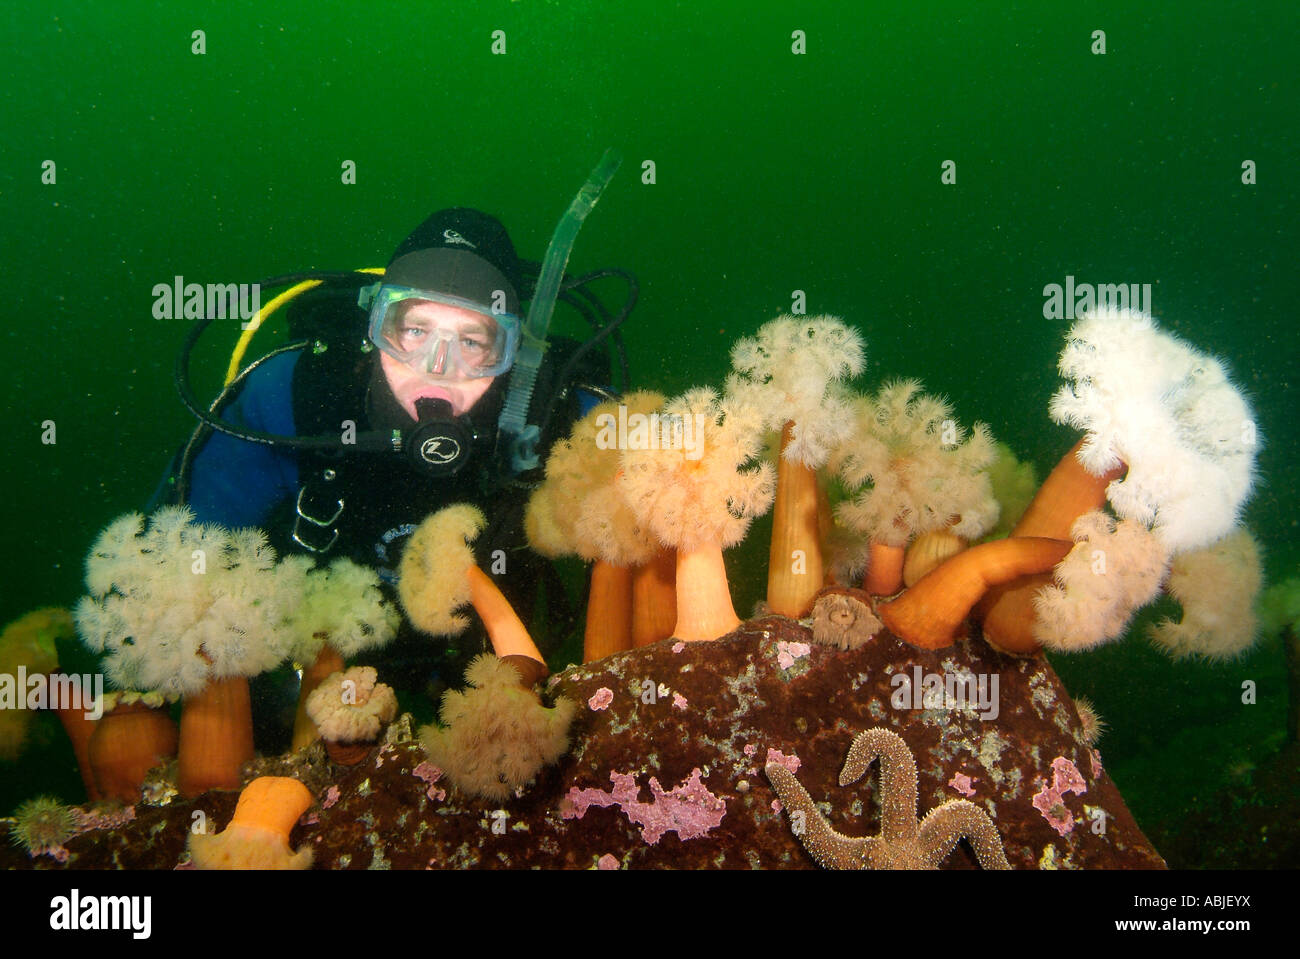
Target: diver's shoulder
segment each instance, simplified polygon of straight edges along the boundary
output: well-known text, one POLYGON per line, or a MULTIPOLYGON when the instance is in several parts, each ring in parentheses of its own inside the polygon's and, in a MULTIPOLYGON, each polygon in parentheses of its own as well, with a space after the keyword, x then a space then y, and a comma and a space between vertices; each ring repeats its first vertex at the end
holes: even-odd
POLYGON ((238 397, 234 405, 237 410, 237 417, 248 425, 271 432, 294 435, 292 411, 295 373, 303 350, 295 349, 273 355, 264 359, 247 374, 239 390, 238 397))
POLYGON ((247 375, 245 382, 245 391, 271 391, 290 390, 294 375, 303 352, 302 347, 278 353, 263 360, 247 375))

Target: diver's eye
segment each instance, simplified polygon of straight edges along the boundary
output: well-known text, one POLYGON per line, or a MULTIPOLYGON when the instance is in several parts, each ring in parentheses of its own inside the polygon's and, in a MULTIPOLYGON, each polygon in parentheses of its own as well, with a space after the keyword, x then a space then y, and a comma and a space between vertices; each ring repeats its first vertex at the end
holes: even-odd
POLYGON ((407 326, 397 328, 394 345, 400 350, 408 352, 423 348, 427 342, 430 332, 428 328, 407 326))

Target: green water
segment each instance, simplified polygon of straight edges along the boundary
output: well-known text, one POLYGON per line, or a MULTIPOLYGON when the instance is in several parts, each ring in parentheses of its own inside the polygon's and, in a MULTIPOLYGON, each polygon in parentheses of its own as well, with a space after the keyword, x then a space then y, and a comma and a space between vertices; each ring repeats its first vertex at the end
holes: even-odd
MULTIPOLYGON (((1223 358, 1253 397, 1261 431, 1260 482, 1245 517, 1264 544, 1270 581, 1297 572, 1294 413, 1298 120, 1295 5, 1180 2, 1137 12, 1099 4, 744 4, 544 2, 212 4, 181 11, 157 3, 6 5, 1 182, 6 270, 4 536, 0 621, 79 597, 81 559, 100 526, 144 502, 191 422, 175 396, 171 370, 186 324, 152 318, 152 287, 178 274, 201 281, 242 282, 305 269, 381 265, 399 239, 438 206, 475 205, 502 217, 524 256, 539 259, 556 219, 607 145, 621 149, 626 162, 580 233, 570 269, 620 265, 639 275, 642 299, 625 331, 635 383, 671 392, 724 379, 729 345, 806 294, 808 312, 840 314, 864 332, 869 358, 864 387, 897 375, 916 376, 1046 471, 1073 439, 1045 415, 1065 323, 1042 318, 1043 286, 1064 281, 1153 284, 1154 311, 1164 326, 1223 358), (1258 185, 1241 184, 1245 160, 1257 164, 1258 185), (956 184, 941 184, 941 163, 955 162, 956 184), (1090 53, 1096 29, 1105 30, 1106 55, 1090 53), (56 184, 40 182, 45 160, 56 162, 56 184), (192 31, 205 31, 206 53, 192 53, 192 31), (343 162, 356 163, 356 184, 341 183, 343 162), (806 34, 806 54, 792 53, 793 31, 806 34), (495 30, 505 31, 505 54, 491 52, 495 30), (55 423, 56 443, 41 442, 45 422, 55 423)), ((1281 645, 1273 639, 1233 666, 1172 665, 1137 636, 1095 653, 1055 661, 1070 690, 1091 697, 1110 724, 1102 753, 1143 826, 1176 824, 1194 797, 1240 781, 1240 763, 1260 761, 1281 737, 1286 690, 1281 645), (1258 704, 1240 704, 1241 682, 1258 682, 1258 704)), ((55 735, 0 781, 0 813, 38 791, 80 796, 55 735)), ((753 604, 766 547, 762 524, 732 566, 738 610, 753 604)), ((195 362, 199 394, 211 395, 236 334, 231 326, 213 330, 195 362)))

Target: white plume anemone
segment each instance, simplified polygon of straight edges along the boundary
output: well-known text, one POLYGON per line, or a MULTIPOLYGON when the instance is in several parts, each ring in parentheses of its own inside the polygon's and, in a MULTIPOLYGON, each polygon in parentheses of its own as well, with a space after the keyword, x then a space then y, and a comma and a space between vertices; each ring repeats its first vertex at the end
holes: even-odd
POLYGON ((862 371, 865 351, 860 334, 835 316, 798 317, 785 315, 765 323, 754 337, 741 338, 731 349, 733 372, 728 379, 726 393, 759 410, 767 429, 781 430, 787 422, 792 423, 790 440, 781 453, 786 459, 813 468, 821 467, 833 450, 847 439, 852 426, 849 398, 840 383, 862 371))
POLYGON ((298 578, 287 568, 281 578, 273 552, 260 530, 227 531, 215 526, 198 525, 188 507, 166 507, 152 514, 146 529, 143 515, 133 512, 117 519, 101 533, 86 562, 86 582, 91 594, 81 599, 74 612, 78 633, 90 650, 105 653, 105 672, 118 688, 156 690, 170 697, 197 694, 210 680, 255 675, 274 667, 285 655, 283 624, 296 605, 298 578))
POLYGON ((1150 316, 1131 310, 1102 306, 1072 326, 1058 367, 1068 382, 1053 397, 1049 410, 1054 421, 1087 431, 1079 455, 1080 463, 1095 476, 1124 462, 1128 474, 1109 485, 1108 500, 1122 518, 1135 520, 1153 529, 1172 553, 1204 546, 1228 534, 1252 488, 1257 441, 1252 410, 1219 361, 1157 327, 1150 316))

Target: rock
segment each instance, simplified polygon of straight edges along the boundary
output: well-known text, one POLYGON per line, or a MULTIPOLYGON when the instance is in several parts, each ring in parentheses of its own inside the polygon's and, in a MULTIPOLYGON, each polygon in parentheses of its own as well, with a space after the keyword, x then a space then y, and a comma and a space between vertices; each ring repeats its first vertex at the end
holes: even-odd
MULTIPOLYGON (((1164 868, 1084 737, 1073 703, 1046 660, 1003 657, 977 638, 934 652, 914 649, 884 632, 858 649, 844 651, 812 644, 807 627, 771 615, 749 622, 718 642, 664 642, 565 670, 552 679, 546 695, 565 695, 580 704, 572 751, 520 795, 498 805, 464 798, 428 763, 416 742, 388 742, 355 768, 333 767, 335 784, 317 791, 318 802, 294 831, 293 844, 312 843, 317 868, 815 868, 795 838, 762 769, 769 759, 788 764, 837 831, 855 837, 879 831, 879 776, 875 768, 850 788, 837 783, 852 738, 866 727, 887 726, 902 736, 918 761, 920 816, 947 800, 966 797, 992 816, 1012 868, 1164 868), (924 702, 917 677, 983 677, 989 695, 996 677, 996 709, 924 702)), ((143 806, 137 819, 112 832, 86 833, 68 842, 68 867, 174 868, 183 858, 184 838, 193 808, 205 809, 224 828, 236 795, 228 792, 158 809, 143 806)), ((964 842, 943 862, 943 868, 978 868, 964 842)), ((2 867, 32 865, 27 856, 6 850, 0 857, 2 867)), ((42 856, 43 869, 60 865, 42 856)))

